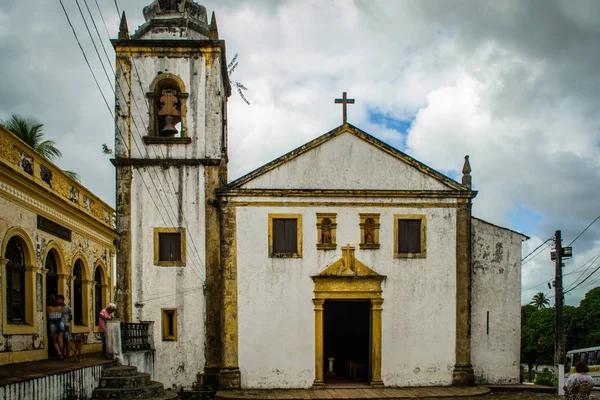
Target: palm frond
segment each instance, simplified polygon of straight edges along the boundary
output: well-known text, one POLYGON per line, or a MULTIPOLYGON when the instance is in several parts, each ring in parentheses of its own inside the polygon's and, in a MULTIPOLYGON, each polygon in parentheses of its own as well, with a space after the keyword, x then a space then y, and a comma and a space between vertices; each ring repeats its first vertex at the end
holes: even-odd
POLYGON ((39 154, 46 158, 50 160, 54 160, 61 157, 62 155, 61 151, 57 148, 55 142, 51 140, 45 140, 37 145, 35 149, 39 154))
POLYGON ((67 170, 63 170, 64 173, 71 178, 77 181, 77 182, 81 182, 81 179, 79 174, 73 171, 67 170))

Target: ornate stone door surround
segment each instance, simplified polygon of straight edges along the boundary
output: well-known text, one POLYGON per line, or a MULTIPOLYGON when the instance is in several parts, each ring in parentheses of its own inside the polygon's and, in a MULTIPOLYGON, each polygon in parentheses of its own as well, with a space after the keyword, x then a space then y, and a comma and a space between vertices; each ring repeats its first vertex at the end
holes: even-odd
POLYGON ((318 275, 312 277, 314 284, 315 336, 315 380, 312 388, 324 388, 323 321, 323 307, 325 300, 332 299, 355 300, 369 300, 371 305, 371 387, 383 387, 383 382, 381 378, 382 302, 383 303, 381 283, 386 277, 377 273, 364 265, 354 257, 355 248, 348 245, 342 248, 342 258, 332 264, 318 275))

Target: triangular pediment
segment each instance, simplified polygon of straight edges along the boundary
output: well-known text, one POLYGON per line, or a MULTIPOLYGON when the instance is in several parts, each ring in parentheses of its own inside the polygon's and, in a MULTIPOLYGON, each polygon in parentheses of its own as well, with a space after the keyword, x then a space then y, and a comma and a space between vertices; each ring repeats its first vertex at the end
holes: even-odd
POLYGON ((440 173, 402 152, 349 124, 344 124, 240 178, 228 185, 228 189, 321 189, 344 190, 387 190, 410 191, 469 191, 469 188, 440 173))
POLYGON ((385 276, 379 274, 355 258, 355 248, 348 245, 343 247, 342 248, 342 257, 330 265, 323 271, 314 278, 323 277, 378 277, 385 278, 385 276))

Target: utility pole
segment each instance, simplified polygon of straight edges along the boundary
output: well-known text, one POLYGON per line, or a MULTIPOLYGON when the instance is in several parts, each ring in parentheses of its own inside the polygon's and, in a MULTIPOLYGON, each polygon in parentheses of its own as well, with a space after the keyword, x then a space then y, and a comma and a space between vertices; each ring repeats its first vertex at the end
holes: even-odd
POLYGON ((564 327, 563 312, 563 282, 562 263, 563 253, 561 231, 557 230, 555 233, 555 301, 556 323, 555 352, 555 364, 564 365, 565 359, 564 327))

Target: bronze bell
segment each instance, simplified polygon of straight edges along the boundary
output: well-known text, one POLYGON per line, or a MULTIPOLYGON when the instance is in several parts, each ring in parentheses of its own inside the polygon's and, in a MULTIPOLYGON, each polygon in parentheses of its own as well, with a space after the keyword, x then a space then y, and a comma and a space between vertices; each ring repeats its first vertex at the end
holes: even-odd
POLYGON ((162 137, 163 136, 172 136, 178 134, 178 131, 174 125, 173 116, 169 115, 168 114, 165 118, 165 123, 164 127, 161 132, 162 137))

